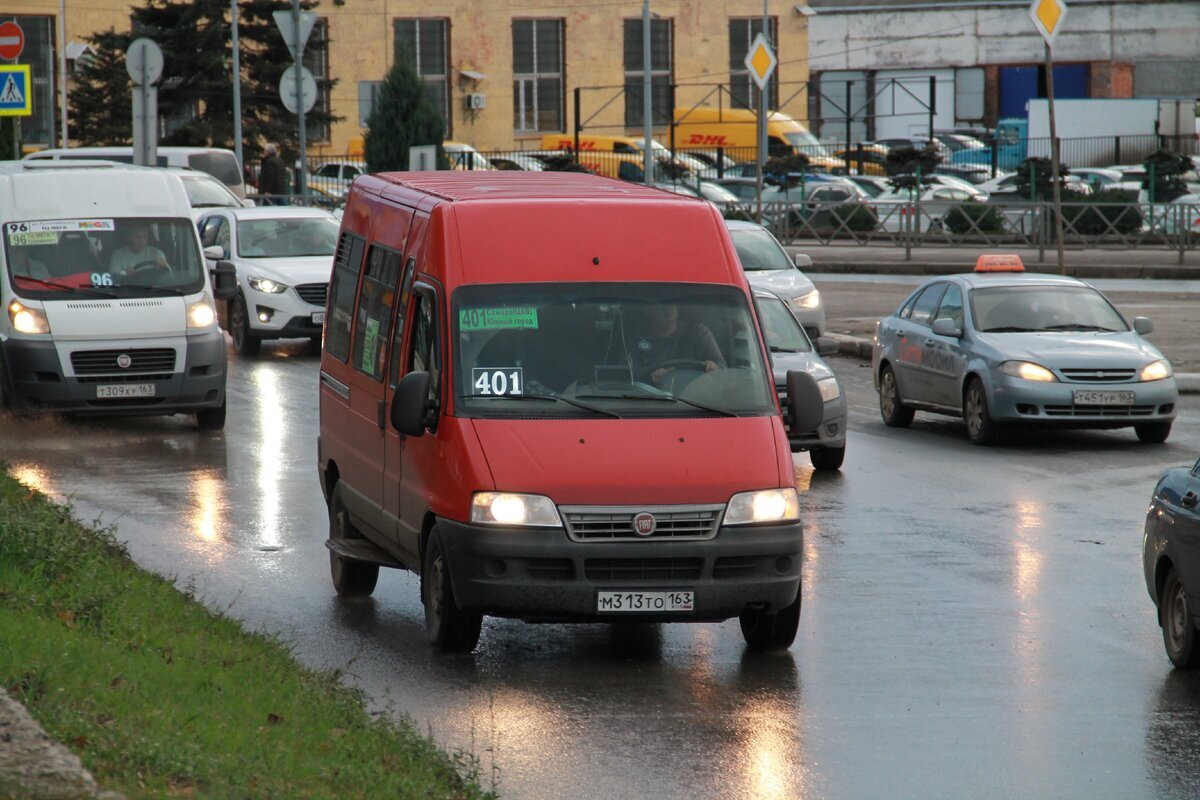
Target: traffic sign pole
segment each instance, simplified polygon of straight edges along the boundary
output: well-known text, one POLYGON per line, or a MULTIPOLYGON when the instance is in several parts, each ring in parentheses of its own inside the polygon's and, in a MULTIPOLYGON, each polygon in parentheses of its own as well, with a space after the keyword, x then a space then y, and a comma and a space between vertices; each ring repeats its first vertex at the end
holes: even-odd
POLYGON ((1065 274, 1064 225, 1062 215, 1060 176, 1060 154, 1057 133, 1054 97, 1052 45, 1065 20, 1068 10, 1065 0, 1032 0, 1029 10, 1030 19, 1044 40, 1048 112, 1051 143, 1051 173, 1058 267, 1060 274, 1065 274))
POLYGON ((306 194, 306 171, 307 153, 306 130, 306 111, 303 101, 302 58, 307 37, 301 38, 301 28, 299 0, 292 0, 292 16, 295 23, 295 35, 293 49, 295 72, 296 94, 296 101, 298 112, 299 153, 298 160, 298 178, 296 187, 301 195, 306 194))

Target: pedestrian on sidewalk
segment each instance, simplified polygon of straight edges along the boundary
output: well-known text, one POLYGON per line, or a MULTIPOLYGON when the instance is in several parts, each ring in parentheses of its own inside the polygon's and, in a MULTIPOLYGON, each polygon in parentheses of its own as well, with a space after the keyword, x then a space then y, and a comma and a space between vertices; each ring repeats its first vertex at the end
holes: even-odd
POLYGON ((269 141, 264 147, 263 156, 260 168, 258 190, 263 197, 263 203, 267 205, 287 205, 288 201, 286 196, 288 192, 286 166, 283 160, 278 154, 278 145, 269 141))

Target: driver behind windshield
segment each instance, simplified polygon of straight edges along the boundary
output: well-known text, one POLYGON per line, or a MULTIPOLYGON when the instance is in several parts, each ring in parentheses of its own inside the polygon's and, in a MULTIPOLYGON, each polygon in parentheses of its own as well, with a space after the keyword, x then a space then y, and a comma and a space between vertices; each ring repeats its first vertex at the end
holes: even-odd
POLYGON ((165 254, 155 246, 149 244, 150 229, 148 225, 140 224, 131 227, 126 245, 114 251, 109 260, 109 272, 127 277, 134 274, 137 270, 155 266, 166 268, 168 266, 165 254))
POLYGON ((637 340, 635 357, 642 376, 657 386, 678 368, 684 367, 712 372, 727 365, 710 327, 698 321, 680 322, 678 305, 674 303, 661 303, 647 307, 645 314, 647 329, 637 340))

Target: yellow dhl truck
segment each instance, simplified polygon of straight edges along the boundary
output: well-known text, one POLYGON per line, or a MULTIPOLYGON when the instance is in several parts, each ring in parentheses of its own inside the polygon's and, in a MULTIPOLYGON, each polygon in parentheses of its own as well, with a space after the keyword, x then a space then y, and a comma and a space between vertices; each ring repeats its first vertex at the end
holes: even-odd
MULTIPOLYGON (((673 144, 677 150, 702 149, 709 150, 724 149, 729 157, 739 161, 752 161, 756 152, 757 114, 752 110, 707 107, 675 108, 672 125, 674 130, 673 144)), ((801 153, 806 155, 815 167, 836 173, 845 173, 846 163, 832 154, 802 123, 780 112, 770 112, 767 119, 768 156, 801 153)))

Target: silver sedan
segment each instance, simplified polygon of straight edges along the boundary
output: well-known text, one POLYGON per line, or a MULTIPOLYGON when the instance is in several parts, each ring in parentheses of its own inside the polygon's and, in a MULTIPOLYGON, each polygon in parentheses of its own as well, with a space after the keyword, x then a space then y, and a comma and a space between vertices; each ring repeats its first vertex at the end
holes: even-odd
POLYGON ((1046 425, 1081 428, 1133 428, 1141 442, 1160 443, 1168 438, 1177 407, 1178 392, 1171 365, 1143 335, 1153 330, 1149 318, 1137 317, 1130 324, 1098 290, 1075 278, 1028 274, 1018 271, 983 272, 934 278, 915 290, 894 313, 877 323, 872 362, 883 422, 892 427, 908 427, 917 409, 964 417, 970 439, 979 445, 992 443, 1004 425, 1046 425))

